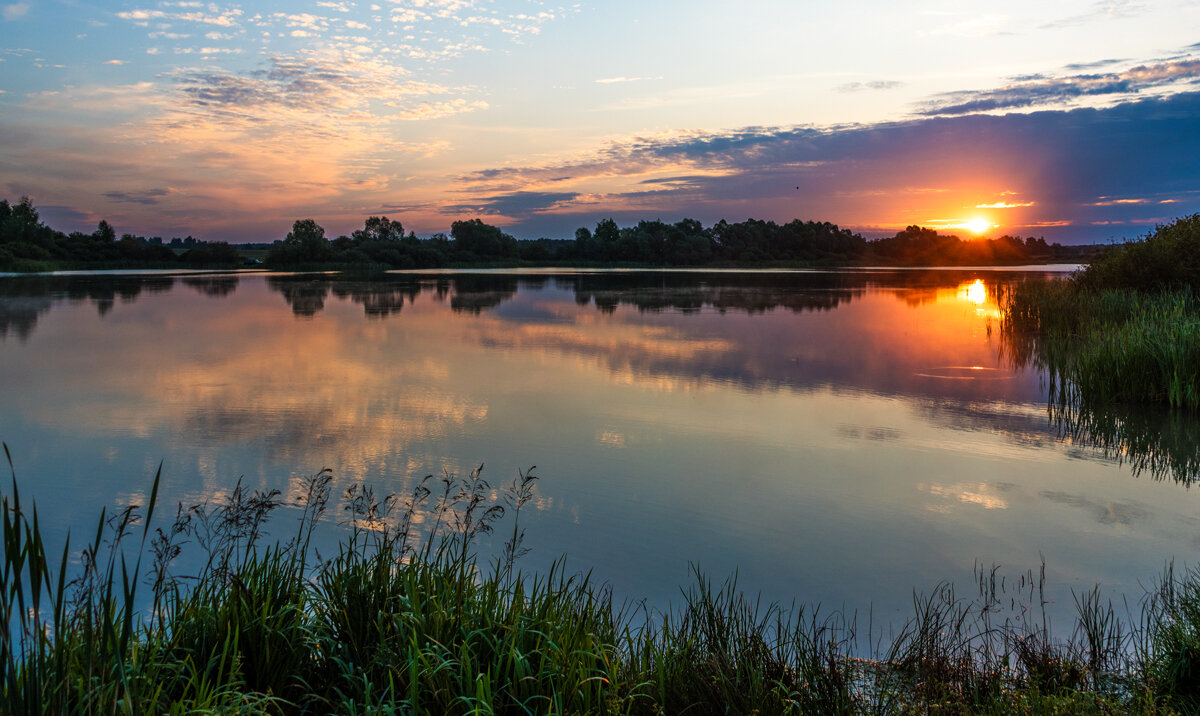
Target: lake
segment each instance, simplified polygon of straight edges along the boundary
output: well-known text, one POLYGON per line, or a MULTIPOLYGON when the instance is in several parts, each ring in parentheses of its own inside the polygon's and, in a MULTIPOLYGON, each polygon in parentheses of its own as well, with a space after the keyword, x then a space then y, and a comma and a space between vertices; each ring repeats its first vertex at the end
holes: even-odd
MULTIPOLYGON (((100 507, 143 501, 161 461, 163 500, 189 504, 226 495, 236 482, 293 496, 297 479, 329 467, 339 491, 365 481, 381 492, 407 492, 425 474, 465 473, 481 463, 494 488, 536 465, 538 495, 522 518, 531 552, 521 564, 538 571, 565 554, 568 566, 611 584, 618 595, 663 608, 689 583, 693 563, 717 581, 736 572, 741 588, 774 599, 871 614, 879 622, 900 621, 911 614, 913 591, 928 592, 945 580, 970 588, 978 567, 1015 578, 1046 565, 1051 613, 1061 622, 1074 611, 1071 594, 1097 585, 1136 601, 1169 561, 1192 564, 1200 536, 1196 494, 1189 488, 1200 430, 1191 419, 1155 416, 1107 415, 1108 424, 1174 436, 1169 447, 1101 439, 1047 409, 1047 376, 1021 361, 1002 335, 998 296, 1011 281, 1047 275, 1014 271, 859 270, 842 272, 636 271, 402 273, 374 279, 289 274, 83 275, 0 278, 0 438, 9 446, 23 496, 36 496, 44 528, 55 537, 91 535, 100 507)), ((337 533, 336 513, 323 535, 327 551, 337 533)), ((291 514, 276 517, 279 533, 290 532, 291 514)))

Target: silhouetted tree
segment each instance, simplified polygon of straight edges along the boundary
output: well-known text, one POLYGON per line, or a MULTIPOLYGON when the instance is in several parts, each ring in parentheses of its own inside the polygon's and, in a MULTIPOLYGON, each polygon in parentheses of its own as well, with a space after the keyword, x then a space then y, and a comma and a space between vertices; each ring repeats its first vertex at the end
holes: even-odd
POLYGON ((112 242, 116 241, 116 234, 114 228, 105 220, 101 220, 98 225, 93 235, 98 240, 104 242, 112 242))
POLYGON ((294 222, 292 231, 287 234, 282 245, 286 249, 299 261, 318 261, 329 256, 329 247, 324 234, 324 228, 319 225, 312 219, 302 219, 294 222))
POLYGON ((481 257, 498 257, 511 258, 517 256, 517 244, 516 239, 502 231, 497 227, 487 224, 476 218, 468 221, 455 221, 450 228, 455 250, 481 257))
POLYGON ((389 220, 386 216, 381 217, 371 216, 365 220, 364 228, 353 232, 352 237, 358 243, 383 241, 390 242, 398 242, 404 238, 404 231, 401 222, 389 220))
POLYGON ((39 215, 28 196, 22 196, 18 203, 10 206, 6 199, 3 203, 3 208, 0 212, 0 241, 7 243, 12 242, 37 243, 37 235, 43 227, 40 221, 39 215))

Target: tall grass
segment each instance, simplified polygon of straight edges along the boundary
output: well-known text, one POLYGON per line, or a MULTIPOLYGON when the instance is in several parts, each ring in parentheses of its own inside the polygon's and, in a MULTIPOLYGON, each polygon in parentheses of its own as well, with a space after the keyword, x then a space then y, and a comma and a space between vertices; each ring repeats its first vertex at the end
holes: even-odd
POLYGON ((1047 370, 1057 391, 1053 397, 1060 402, 1082 401, 1089 404, 1156 404, 1193 411, 1200 409, 1200 302, 1189 288, 1151 293, 1114 289, 1095 291, 1081 288, 1077 282, 1069 281, 1031 281, 1019 284, 1004 296, 1006 347, 1019 365, 1031 362, 1047 370))
POLYGON ((157 474, 147 503, 102 515, 91 541, 78 552, 47 553, 37 510, 21 501, 15 472, 0 505, 4 551, 0 574, 0 713, 186 713, 639 714, 1169 713, 1199 709, 1200 575, 1168 573, 1146 602, 1141 619, 1123 618, 1095 591, 1077 595, 1078 624, 1065 640, 1054 639, 1045 616, 1044 573, 1011 580, 980 567, 975 597, 961 597, 949 584, 914 598, 914 616, 889 635, 854 615, 760 602, 739 591, 735 578, 717 586, 697 570, 679 605, 659 613, 615 603, 609 589, 556 563, 546 574, 523 574, 514 565, 523 552, 520 510, 534 495, 536 476, 523 472, 495 498, 480 468, 464 476, 428 477, 406 495, 381 495, 357 485, 340 496, 344 538, 333 556, 317 558, 311 535, 334 501, 332 475, 325 470, 300 484, 294 531, 285 538, 266 538, 266 525, 285 505, 278 492, 249 492, 240 485, 218 502, 178 507, 172 519, 156 524, 157 474), (508 538, 490 562, 479 555, 480 536, 496 532, 508 538), (176 574, 178 557, 193 549, 193 574, 176 574))
POLYGON ((1009 350, 1018 363, 1033 361, 1048 370, 1057 392, 1058 402, 1085 405, 1139 404, 1162 405, 1194 412, 1200 410, 1200 292, 1200 213, 1160 227, 1148 237, 1109 248, 1068 280, 1023 282, 1003 297, 1004 331, 1009 350))

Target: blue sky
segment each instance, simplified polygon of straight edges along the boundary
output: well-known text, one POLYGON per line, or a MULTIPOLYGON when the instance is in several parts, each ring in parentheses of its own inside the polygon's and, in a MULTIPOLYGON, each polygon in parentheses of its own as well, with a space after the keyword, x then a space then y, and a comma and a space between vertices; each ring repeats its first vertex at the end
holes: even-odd
POLYGON ((65 230, 89 229, 105 217, 121 232, 243 241, 280 239, 295 218, 315 218, 333 235, 350 232, 368 215, 386 214, 421 233, 447 230, 453 220, 477 216, 522 238, 565 237, 610 215, 625 224, 644 218, 826 220, 875 236, 914 224, 952 229, 977 218, 992 224, 991 234, 1041 235, 1066 243, 1120 239, 1200 209, 1200 10, 1198 2, 958 2, 539 2, 531 0, 320 0, 297 2, 84 2, 61 0, 0 3, 0 197, 31 196, 49 224, 65 230))

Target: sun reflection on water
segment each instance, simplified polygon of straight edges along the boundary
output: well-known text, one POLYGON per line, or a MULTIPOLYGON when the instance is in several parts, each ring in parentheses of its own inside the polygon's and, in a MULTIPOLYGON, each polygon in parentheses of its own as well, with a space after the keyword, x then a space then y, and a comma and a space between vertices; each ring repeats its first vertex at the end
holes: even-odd
POLYGON ((968 301, 982 307, 988 301, 988 292, 986 287, 981 279, 976 279, 973 283, 965 284, 959 287, 958 296, 960 299, 968 301))

